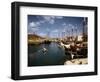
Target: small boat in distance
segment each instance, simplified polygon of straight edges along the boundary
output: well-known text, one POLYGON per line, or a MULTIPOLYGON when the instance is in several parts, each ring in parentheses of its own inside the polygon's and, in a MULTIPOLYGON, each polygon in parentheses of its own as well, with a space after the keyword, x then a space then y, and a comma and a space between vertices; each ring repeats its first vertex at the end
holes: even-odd
POLYGON ((46 54, 48 50, 45 48, 43 48, 42 51, 45 55, 46 54))

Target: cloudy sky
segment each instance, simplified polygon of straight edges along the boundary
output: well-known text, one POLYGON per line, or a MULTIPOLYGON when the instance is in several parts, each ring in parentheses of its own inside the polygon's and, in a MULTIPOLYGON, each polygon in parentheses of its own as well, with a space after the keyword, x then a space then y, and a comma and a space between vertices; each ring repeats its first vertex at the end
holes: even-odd
POLYGON ((52 38, 58 38, 71 35, 77 35, 82 34, 82 30, 83 26, 84 17, 74 17, 60 16, 53 16, 39 15, 29 15, 27 16, 28 20, 28 34, 32 34, 34 33, 43 37, 48 36, 52 38))

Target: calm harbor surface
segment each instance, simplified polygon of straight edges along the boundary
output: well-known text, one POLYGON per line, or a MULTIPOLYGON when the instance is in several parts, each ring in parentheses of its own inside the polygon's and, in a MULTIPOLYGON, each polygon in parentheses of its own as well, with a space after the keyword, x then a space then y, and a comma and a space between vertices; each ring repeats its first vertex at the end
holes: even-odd
POLYGON ((59 47, 59 45, 55 42, 51 42, 50 44, 46 44, 32 45, 28 45, 28 66, 41 66, 56 65, 64 65, 65 60, 66 62, 67 57, 66 57, 64 48, 59 47), (43 52, 43 48, 46 48, 48 50, 45 52, 43 52))

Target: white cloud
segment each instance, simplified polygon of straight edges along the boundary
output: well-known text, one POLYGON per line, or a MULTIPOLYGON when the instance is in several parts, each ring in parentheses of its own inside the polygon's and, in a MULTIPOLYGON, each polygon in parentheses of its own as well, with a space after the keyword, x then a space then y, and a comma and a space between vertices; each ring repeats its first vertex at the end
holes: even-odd
POLYGON ((66 26, 67 24, 65 22, 61 25, 66 26))
POLYGON ((34 31, 38 31, 40 29, 38 28, 30 28, 34 31))
POLYGON ((38 27, 41 23, 40 22, 36 22, 36 24, 38 27))
POLYGON ((56 29, 51 32, 60 32, 56 29))
POLYGON ((43 18, 47 21, 49 21, 53 18, 50 16, 43 16, 43 18))
POLYGON ((40 27, 38 26, 40 26, 40 22, 30 22, 28 26, 28 33, 30 34, 34 33, 38 31, 40 27))
POLYGON ((52 16, 43 16, 45 22, 49 22, 50 24, 54 24, 55 20, 56 19, 52 16))
POLYGON ((64 17, 62 16, 50 16, 51 18, 56 19, 62 19, 64 17))
POLYGON ((66 32, 66 28, 65 28, 61 30, 63 31, 61 32, 66 32))
POLYGON ((44 36, 45 38, 46 34, 44 33, 39 33, 40 36, 44 36))
POLYGON ((35 27, 37 28, 28 28, 28 33, 31 34, 32 34, 38 31, 39 29, 39 27, 35 27))
POLYGON ((41 24, 41 22, 39 21, 37 22, 30 22, 29 25, 30 28, 35 28, 40 26, 41 24))
POLYGON ((71 25, 73 24, 68 24, 69 27, 73 26, 71 25))
POLYGON ((66 24, 65 22, 61 25, 63 26, 63 30, 61 31, 66 32, 71 32, 73 31, 71 30, 76 31, 77 27, 77 25, 70 24, 66 24))
POLYGON ((53 19, 52 18, 49 22, 50 24, 54 24, 55 20, 53 19))
POLYGON ((35 22, 31 22, 30 24, 29 22, 29 27, 37 27, 37 24, 35 22))
POLYGON ((43 20, 38 21, 41 23, 45 23, 45 21, 43 20))
POLYGON ((60 16, 41 16, 44 18, 44 22, 49 22, 50 24, 54 24, 56 19, 62 19, 64 17, 60 16))
POLYGON ((57 19, 62 19, 64 17, 62 16, 56 16, 57 19))

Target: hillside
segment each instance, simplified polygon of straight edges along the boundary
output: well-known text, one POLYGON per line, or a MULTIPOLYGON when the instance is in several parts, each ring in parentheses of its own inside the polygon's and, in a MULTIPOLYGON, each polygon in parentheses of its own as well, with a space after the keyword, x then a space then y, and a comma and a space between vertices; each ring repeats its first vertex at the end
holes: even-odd
POLYGON ((28 40, 33 40, 44 39, 44 38, 38 35, 34 34, 28 34, 28 40))

